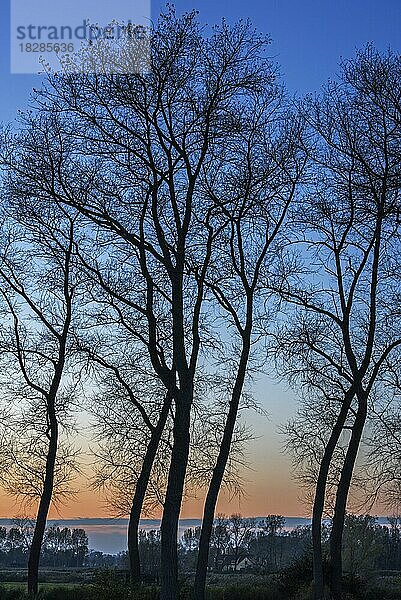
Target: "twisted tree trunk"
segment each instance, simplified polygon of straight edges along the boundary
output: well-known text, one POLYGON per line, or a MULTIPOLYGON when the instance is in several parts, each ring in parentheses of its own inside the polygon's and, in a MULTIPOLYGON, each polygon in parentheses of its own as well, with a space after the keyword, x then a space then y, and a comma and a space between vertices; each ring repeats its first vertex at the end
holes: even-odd
POLYGON ((132 584, 137 586, 141 581, 141 566, 139 552, 138 536, 140 519, 144 500, 154 462, 171 405, 172 396, 168 394, 164 402, 157 425, 153 429, 143 462, 140 474, 135 488, 135 492, 131 509, 128 530, 128 546, 130 566, 131 580, 132 584))
POLYGON ((331 573, 330 584, 331 600, 342 600, 342 542, 347 501, 353 472, 362 435, 367 415, 367 399, 366 395, 358 394, 358 408, 352 431, 351 437, 347 451, 337 491, 330 540, 331 573))
POLYGON ((324 600, 324 583, 323 564, 321 534, 321 529, 324 507, 325 496, 328 474, 335 449, 346 421, 347 416, 353 397, 353 391, 351 388, 345 396, 337 419, 325 448, 319 470, 316 486, 312 517, 312 543, 314 600, 324 600))
POLYGON ((49 410, 49 433, 48 431, 49 442, 48 451, 46 459, 46 468, 43 489, 39 504, 34 531, 32 542, 30 548, 28 562, 28 595, 34 599, 38 593, 38 583, 40 555, 45 531, 47 518, 52 498, 54 483, 54 474, 56 461, 58 442, 58 424, 54 408, 54 401, 49 410))

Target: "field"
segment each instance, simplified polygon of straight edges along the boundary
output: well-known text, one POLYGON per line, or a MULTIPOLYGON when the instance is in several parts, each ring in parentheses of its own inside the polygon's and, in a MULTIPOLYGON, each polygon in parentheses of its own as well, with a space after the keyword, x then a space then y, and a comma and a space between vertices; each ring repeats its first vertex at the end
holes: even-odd
MULTIPOLYGON (((159 586, 145 586, 132 591, 120 573, 115 571, 81 572, 56 571, 45 571, 43 576, 48 579, 52 577, 58 581, 45 581, 40 584, 39 600, 159 600, 159 586), (62 574, 70 579, 76 577, 80 579, 86 576, 88 581, 60 581, 62 574), (93 581, 88 580, 89 572, 93 581)), ((208 580, 206 600, 309 600, 311 596, 311 585, 303 580, 302 573, 288 573, 288 578, 277 575, 260 575, 233 573, 224 575, 211 575, 208 580)), ((397 573, 387 573, 373 578, 368 582, 350 578, 344 580, 344 587, 348 590, 343 600, 401 600, 401 575, 397 573)), ((0 582, 0 600, 27 600, 25 581, 4 581, 0 582)), ((192 600, 192 577, 188 576, 181 580, 180 600, 192 600)), ((9 571, 0 572, 0 578, 11 578, 13 572, 9 571)), ((18 571, 18 577, 24 576, 24 572, 18 571)))

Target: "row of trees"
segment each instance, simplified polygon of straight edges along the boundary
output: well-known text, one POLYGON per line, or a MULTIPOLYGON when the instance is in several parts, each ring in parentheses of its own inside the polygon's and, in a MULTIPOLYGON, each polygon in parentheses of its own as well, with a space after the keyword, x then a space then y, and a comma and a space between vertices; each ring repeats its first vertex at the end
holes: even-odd
MULTIPOLYGON (((270 515, 261 520, 244 518, 237 514, 227 517, 219 513, 214 522, 211 539, 208 570, 215 573, 243 571, 257 573, 275 573, 310 555, 312 538, 310 526, 300 526, 291 530, 285 529, 285 518, 278 515, 270 515)), ((346 572, 356 576, 371 576, 373 571, 386 570, 401 570, 401 528, 399 518, 389 516, 387 525, 378 525, 376 517, 347 514, 345 520, 343 545, 344 567, 346 572)), ((85 530, 65 527, 51 526, 46 529, 42 548, 41 563, 43 567, 110 568, 126 569, 129 563, 127 553, 109 555, 88 549, 88 540, 85 530)), ((16 519, 11 528, 0 527, 0 562, 3 567, 26 567, 29 549, 32 541, 34 523, 28 519, 16 519)), ((160 530, 139 530, 139 549, 145 577, 158 579, 160 572, 160 530)), ((184 531, 178 543, 179 569, 181 573, 194 573, 202 528, 196 527, 184 531)), ((328 551, 328 544, 330 533, 330 522, 324 525, 323 543, 324 553, 328 551)))
MULTIPOLYGON (((309 527, 300 527, 290 531, 284 531, 285 518, 278 515, 269 515, 263 520, 244 518, 238 514, 234 514, 229 517, 221 514, 216 517, 213 527, 210 543, 208 570, 216 573, 229 572, 236 572, 243 569, 255 572, 276 572, 300 557, 307 554, 309 550, 309 527)), ((188 571, 195 571, 200 542, 201 528, 193 528, 185 531, 180 541, 180 553, 181 569, 188 571)))
POLYGON ((248 397, 243 395, 252 348, 257 340, 254 324, 255 310, 263 304, 262 280, 276 250, 278 236, 305 162, 305 152, 298 142, 299 119, 291 116, 273 66, 264 53, 268 41, 244 23, 220 26, 206 39, 193 12, 178 19, 172 11, 161 18, 152 36, 152 70, 130 76, 49 74, 47 83, 36 96, 36 109, 24 115, 21 129, 4 135, 2 152, 4 213, 3 284, 4 309, 11 323, 4 332, 6 352, 15 371, 11 397, 9 368, 4 371, 6 398, 22 397, 22 414, 9 415, 16 431, 22 418, 35 425, 22 442, 17 433, 8 470, 21 493, 30 496, 22 481, 33 472, 33 494, 41 493, 28 570, 28 592, 36 595, 39 558, 46 518, 54 490, 66 494, 73 454, 68 445, 60 452, 60 430, 67 431, 71 404, 78 395, 82 373, 97 383, 100 369, 101 392, 110 399, 110 380, 125 404, 106 410, 134 414, 131 430, 131 454, 125 462, 132 487, 128 541, 133 582, 141 581, 137 528, 148 490, 164 503, 161 530, 161 596, 164 600, 177 598, 177 526, 185 486, 205 472, 209 480, 196 579, 197 595, 203 598, 210 538, 218 495, 230 458, 230 446, 237 439, 236 422, 242 400, 249 407, 248 397), (195 416, 206 409, 211 417, 200 422, 211 424, 200 435, 201 460, 190 455, 195 416), (30 449, 37 448, 35 465, 30 449))
MULTIPOLYGON (((89 552, 88 547, 88 538, 84 530, 78 528, 72 529, 65 527, 53 526, 46 528, 41 550, 41 559, 44 566, 58 567, 62 566, 71 567, 81 567, 86 563, 89 552)), ((29 520, 17 520, 12 527, 8 529, 0 527, 0 561, 3 566, 20 567, 25 567, 32 543, 34 528, 34 523, 29 520)))
MULTIPOLYGON (((320 98, 290 103, 267 54, 268 41, 243 21, 231 27, 224 22, 206 35, 193 12, 178 18, 171 8, 151 30, 151 66, 126 75, 68 70, 82 55, 70 57, 62 74, 50 72, 15 130, 4 130, 1 145, 2 182, 0 288, 3 317, 1 342, 3 413, 2 484, 31 503, 39 499, 28 564, 28 590, 37 595, 39 558, 51 501, 69 494, 78 456, 72 444, 73 412, 89 396, 96 423, 99 485, 110 492, 115 511, 129 515, 128 544, 132 582, 141 582, 139 521, 143 512, 162 505, 161 540, 161 600, 178 600, 177 530, 182 500, 201 480, 206 492, 194 587, 195 600, 204 600, 214 516, 221 485, 237 485, 247 433, 238 419, 242 408, 254 405, 248 390, 254 374, 276 362, 278 370, 306 395, 298 417, 288 426, 289 442, 308 484, 317 480, 313 503, 313 550, 315 600, 324 598, 322 524, 325 507, 333 509, 330 535, 331 593, 333 600, 341 599, 342 541, 349 489, 365 430, 371 433, 367 446, 378 470, 369 479, 385 489, 397 478, 397 459, 391 473, 383 470, 383 430, 398 453, 396 426, 399 387, 400 307, 400 58, 390 52, 382 56, 370 47, 343 65, 340 80, 329 84, 320 98)), ((123 60, 125 54, 106 40, 99 43, 99 59, 123 60)))
MULTIPOLYGON (((283 528, 285 518, 275 515, 270 515, 264 520, 244 519, 237 515, 232 515, 229 519, 220 514, 216 520, 211 540, 209 570, 216 573, 241 571, 257 573, 277 573, 304 559, 309 559, 312 547, 312 526, 299 526, 290 530, 283 528), (279 527, 275 526, 278 518, 279 527)), ((346 514, 343 541, 343 552, 344 570, 351 575, 364 578, 371 578, 375 572, 386 570, 401 571, 401 530, 399 518, 389 516, 387 525, 378 525, 377 518, 369 515, 360 515, 346 514)), ((196 558, 199 546, 199 530, 196 528, 185 531, 180 541, 179 549, 180 567, 183 572, 192 572, 196 566, 196 558)), ((323 526, 322 544, 325 560, 329 555, 329 546, 331 527, 331 521, 326 521, 323 526)), ((157 546, 154 544, 154 558, 158 558, 157 546)))

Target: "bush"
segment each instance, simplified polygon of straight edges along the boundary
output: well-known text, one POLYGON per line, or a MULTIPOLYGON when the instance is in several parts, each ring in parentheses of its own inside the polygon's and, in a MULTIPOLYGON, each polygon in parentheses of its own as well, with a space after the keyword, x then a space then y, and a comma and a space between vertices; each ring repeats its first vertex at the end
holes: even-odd
POLYGON ((206 599, 209 600, 283 600, 283 597, 279 591, 279 590, 263 585, 251 585, 253 586, 239 584, 234 586, 216 587, 208 587, 206 591, 206 599))
POLYGON ((98 600, 127 600, 131 598, 131 588, 121 581, 121 580, 113 570, 101 570, 96 573, 93 588, 94 596, 98 600))
MULTIPOLYGON (((159 588, 155 586, 140 587, 133 589, 121 579, 121 575, 112 570, 101 570, 96 573, 94 585, 91 585, 93 600, 159 600, 159 588)), ((76 600, 82 600, 80 598, 76 600)))
POLYGON ((380 600, 400 600, 401 596, 401 581, 392 580, 388 581, 380 580, 377 584, 370 587, 366 593, 366 600, 376 600, 380 597, 380 600))
POLYGON ((347 596, 347 595, 354 600, 365 600, 366 596, 366 583, 358 576, 350 574, 345 574, 342 579, 342 587, 344 595, 347 596))
POLYGON ((159 592, 159 588, 156 586, 152 586, 148 587, 141 587, 133 591, 130 597, 133 600, 159 600, 160 593, 159 592))
POLYGON ((309 590, 313 576, 312 559, 310 555, 305 555, 303 556, 281 571, 279 578, 279 589, 281 592, 283 598, 290 599, 295 597, 299 598, 299 594, 305 595, 305 590, 309 590))

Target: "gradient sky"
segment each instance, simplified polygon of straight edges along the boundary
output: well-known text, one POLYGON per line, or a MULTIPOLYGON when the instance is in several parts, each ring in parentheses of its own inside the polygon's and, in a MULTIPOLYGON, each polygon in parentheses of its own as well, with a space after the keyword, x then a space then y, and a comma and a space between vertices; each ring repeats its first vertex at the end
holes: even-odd
MULTIPOLYGON (((350 58, 356 49, 371 41, 382 51, 391 46, 396 52, 401 50, 401 0, 249 0, 245 3, 239 0, 177 0, 176 5, 178 12, 198 8, 202 22, 212 24, 224 17, 229 21, 248 16, 257 28, 272 37, 271 55, 281 66, 281 71, 288 88, 292 93, 302 94, 319 90, 320 86, 337 72, 339 57, 350 58)), ((253 444, 249 454, 253 470, 247 474, 246 496, 239 502, 235 501, 230 504, 224 494, 218 509, 226 512, 240 511, 248 516, 275 513, 290 515, 304 515, 307 511, 299 500, 297 487, 291 480, 289 461, 279 450, 283 441, 277 433, 277 427, 294 412, 296 405, 294 395, 266 378, 261 378, 256 387, 257 398, 270 414, 269 420, 254 416, 250 417, 258 437, 253 444)), ((40 85, 40 76, 9 75, 9 0, 0 0, 1 33, 0 38, 0 122, 7 122, 14 118, 18 108, 24 108, 27 104, 30 90, 40 85)), ((86 490, 60 512, 62 516, 108 516, 99 498, 86 490)), ((202 502, 200 498, 185 503, 182 518, 197 517, 201 514, 202 502)), ((16 514, 19 510, 10 499, 0 497, 0 516, 8 517, 16 514)), ((164 3, 152 2, 152 17, 156 18, 164 3)), ((83 490, 87 487, 83 481, 83 490)), ((58 516, 53 510, 52 516, 58 516)))

